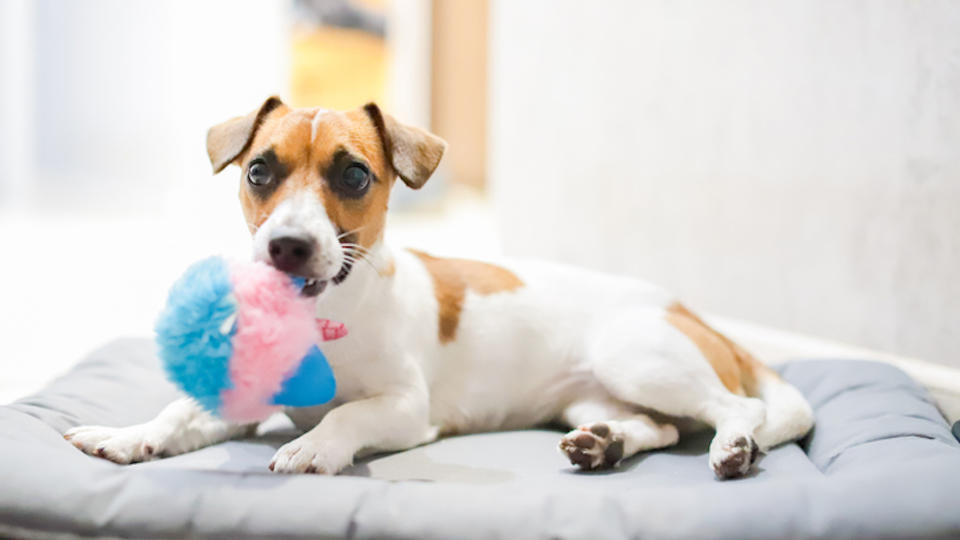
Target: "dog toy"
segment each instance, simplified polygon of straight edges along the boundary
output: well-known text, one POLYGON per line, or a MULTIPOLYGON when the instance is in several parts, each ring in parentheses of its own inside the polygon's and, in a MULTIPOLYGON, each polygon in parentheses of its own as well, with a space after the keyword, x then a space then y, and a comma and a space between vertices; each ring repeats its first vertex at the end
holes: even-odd
POLYGON ((335 396, 336 385, 332 370, 318 346, 320 342, 344 337, 346 330, 342 324, 315 318, 313 301, 300 295, 303 279, 289 276, 264 263, 228 261, 219 257, 212 257, 193 264, 172 287, 165 306, 155 326, 159 355, 169 378, 183 391, 194 398, 206 409, 226 419, 239 422, 250 422, 263 420, 284 406, 303 407, 326 403, 335 396))

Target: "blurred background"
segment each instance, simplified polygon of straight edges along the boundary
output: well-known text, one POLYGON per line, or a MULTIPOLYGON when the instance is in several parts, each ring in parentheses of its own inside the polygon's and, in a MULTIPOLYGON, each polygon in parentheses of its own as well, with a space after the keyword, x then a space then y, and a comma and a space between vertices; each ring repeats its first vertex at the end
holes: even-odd
POLYGON ((801 0, 713 2, 440 0, 155 1, 137 0, 5 0, 0 3, 0 285, 0 403, 34 390, 94 347, 121 335, 148 335, 170 282, 193 260, 215 253, 248 257, 248 239, 237 201, 237 169, 212 177, 203 144, 207 127, 255 108, 272 93, 293 105, 351 109, 373 99, 404 121, 427 127, 451 143, 440 170, 423 191, 395 190, 388 233, 390 241, 451 255, 540 257, 650 279, 671 289, 737 337, 780 354, 831 355, 861 347, 960 368, 960 242, 960 3, 801 0))

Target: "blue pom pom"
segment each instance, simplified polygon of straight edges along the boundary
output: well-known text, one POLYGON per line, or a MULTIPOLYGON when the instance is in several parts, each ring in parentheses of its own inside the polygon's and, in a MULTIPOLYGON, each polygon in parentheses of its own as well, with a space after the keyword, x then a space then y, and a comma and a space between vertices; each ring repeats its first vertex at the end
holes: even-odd
POLYGON ((229 364, 233 351, 231 339, 235 331, 236 303, 233 295, 227 263, 220 257, 212 257, 193 264, 171 289, 165 309, 160 315, 155 326, 159 354, 169 377, 186 393, 192 396, 207 410, 216 413, 221 405, 220 393, 230 387, 229 364))
POLYGON ((318 347, 313 346, 302 360, 297 371, 284 382, 280 391, 272 399, 272 404, 294 407, 307 407, 323 404, 333 399, 336 392, 336 383, 333 372, 325 356, 318 347))

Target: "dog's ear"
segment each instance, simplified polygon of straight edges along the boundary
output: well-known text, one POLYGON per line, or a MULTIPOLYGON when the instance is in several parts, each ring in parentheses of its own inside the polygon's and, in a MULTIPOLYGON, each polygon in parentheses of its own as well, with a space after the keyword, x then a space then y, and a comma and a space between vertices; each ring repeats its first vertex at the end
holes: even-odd
POLYGON ((282 101, 275 95, 266 100, 258 109, 244 116, 231 119, 212 127, 208 130, 206 143, 208 156, 215 174, 219 172, 234 161, 247 149, 264 118, 273 110, 283 105, 282 101))
POLYGON ((448 144, 444 140, 424 130, 398 122, 392 116, 382 113, 377 105, 371 102, 363 107, 378 130, 385 153, 397 175, 411 188, 418 189, 422 187, 436 169, 448 144))

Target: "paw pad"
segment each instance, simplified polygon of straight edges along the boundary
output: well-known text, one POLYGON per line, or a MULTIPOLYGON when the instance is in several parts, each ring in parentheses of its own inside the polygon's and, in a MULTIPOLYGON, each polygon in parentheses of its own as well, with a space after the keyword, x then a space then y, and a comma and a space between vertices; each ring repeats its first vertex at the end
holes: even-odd
POLYGON ((589 470, 613 467, 621 461, 624 455, 624 445, 623 440, 613 435, 608 424, 600 422, 587 426, 582 426, 564 436, 561 440, 559 446, 562 453, 567 456, 571 463, 584 470, 589 470))
POLYGON ((723 445, 722 450, 724 455, 712 465, 716 476, 721 479, 739 478, 747 474, 759 457, 760 453, 758 445, 752 437, 740 436, 723 445))

